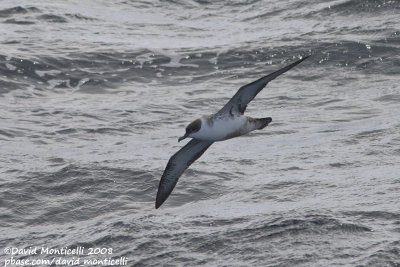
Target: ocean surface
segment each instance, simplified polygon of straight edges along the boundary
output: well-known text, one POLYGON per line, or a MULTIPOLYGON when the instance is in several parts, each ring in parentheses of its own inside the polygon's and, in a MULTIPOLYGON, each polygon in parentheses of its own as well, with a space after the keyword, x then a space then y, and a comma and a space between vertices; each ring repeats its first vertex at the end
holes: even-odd
POLYGON ((125 259, 118 266, 400 266, 400 0, 301 0, 279 1, 240 0, 220 1, 203 0, 169 1, 44 0, 40 1, 1 0, 0 5, 0 265, 16 266, 17 262, 39 260, 75 260, 75 262, 42 263, 35 266, 113 266, 101 260, 125 259), (184 173, 168 200, 156 211, 154 205, 159 180, 171 155, 185 144, 176 142, 187 124, 198 117, 218 111, 239 88, 306 55, 312 57, 270 83, 248 107, 246 114, 255 117, 272 117, 273 121, 268 127, 245 136, 214 144, 184 173), (82 248, 84 253, 67 255, 42 252, 82 248), (89 259, 98 260, 98 264, 82 262, 89 259))

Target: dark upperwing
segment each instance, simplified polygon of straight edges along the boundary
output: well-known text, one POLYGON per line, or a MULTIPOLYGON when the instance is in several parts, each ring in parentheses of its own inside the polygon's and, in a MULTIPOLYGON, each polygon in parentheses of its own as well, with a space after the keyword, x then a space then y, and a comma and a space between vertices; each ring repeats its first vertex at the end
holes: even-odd
POLYGON ((243 114, 247 106, 255 97, 269 82, 297 65, 309 57, 307 56, 281 69, 259 79, 251 83, 241 87, 237 92, 228 102, 223 108, 216 113, 216 116, 224 115, 229 113, 234 114, 243 114))

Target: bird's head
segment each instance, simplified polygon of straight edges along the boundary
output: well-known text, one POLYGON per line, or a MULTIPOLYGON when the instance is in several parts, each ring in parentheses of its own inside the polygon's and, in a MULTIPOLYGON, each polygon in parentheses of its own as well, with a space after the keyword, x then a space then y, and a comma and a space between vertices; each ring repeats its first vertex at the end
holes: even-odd
POLYGON ((196 119, 196 120, 189 124, 186 128, 186 130, 185 135, 179 138, 178 141, 179 142, 188 137, 191 137, 191 135, 199 131, 201 127, 202 121, 201 123, 201 119, 196 119))

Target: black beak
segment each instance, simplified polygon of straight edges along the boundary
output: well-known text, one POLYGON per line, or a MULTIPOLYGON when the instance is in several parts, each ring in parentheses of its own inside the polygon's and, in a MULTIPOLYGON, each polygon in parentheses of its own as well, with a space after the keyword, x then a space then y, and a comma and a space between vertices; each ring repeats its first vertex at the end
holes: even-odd
POLYGON ((188 137, 188 135, 186 132, 185 135, 179 138, 178 141, 179 142, 188 137))

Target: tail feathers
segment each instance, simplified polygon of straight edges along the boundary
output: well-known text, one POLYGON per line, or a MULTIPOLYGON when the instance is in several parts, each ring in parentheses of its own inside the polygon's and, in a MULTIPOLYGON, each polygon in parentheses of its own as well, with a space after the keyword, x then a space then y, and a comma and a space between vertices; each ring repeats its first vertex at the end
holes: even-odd
POLYGON ((257 124, 258 126, 258 130, 265 128, 271 121, 272 123, 272 118, 270 117, 266 117, 268 118, 260 118, 256 119, 257 124))

